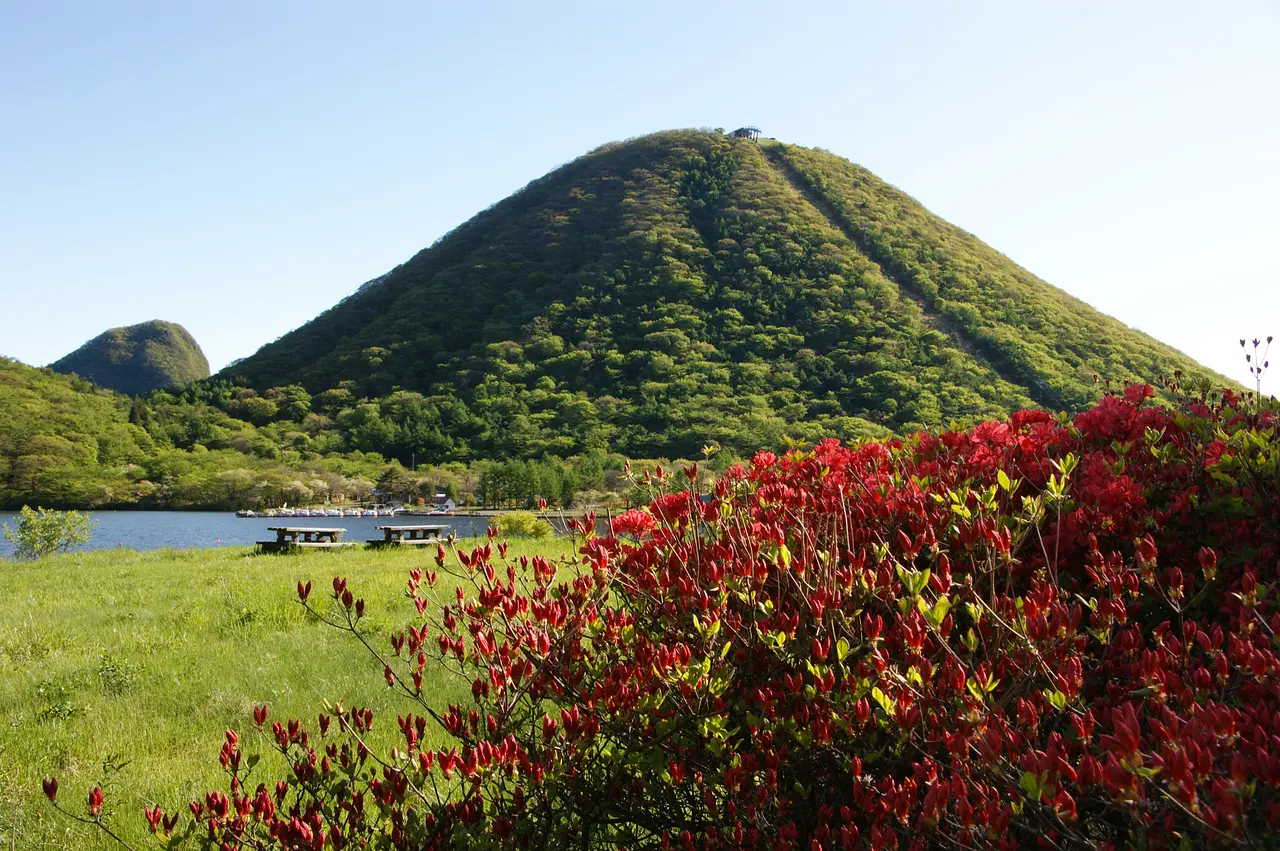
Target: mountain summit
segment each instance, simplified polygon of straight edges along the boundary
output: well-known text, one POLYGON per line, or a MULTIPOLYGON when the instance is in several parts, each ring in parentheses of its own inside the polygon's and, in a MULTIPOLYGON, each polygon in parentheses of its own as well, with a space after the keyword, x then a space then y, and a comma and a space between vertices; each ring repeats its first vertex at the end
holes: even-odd
POLYGON ((53 371, 65 374, 74 373, 103 387, 130 395, 139 395, 155 390, 181 387, 210 375, 209 364, 198 343, 186 329, 178 324, 156 320, 130 326, 109 329, 51 365, 53 371))
POLYGON ((671 131, 603 146, 528 185, 314 319, 222 373, 259 391, 299 384, 354 432, 372 415, 388 444, 414 446, 418 459, 561 456, 603 447, 640 457, 696 457, 708 442, 745 452, 793 439, 887 434, 964 419, 996 417, 1029 405, 1074 410, 1097 396, 1104 381, 1156 380, 1175 371, 1223 382, 1185 356, 1051 286, 862 168, 824 151, 703 131, 671 131))

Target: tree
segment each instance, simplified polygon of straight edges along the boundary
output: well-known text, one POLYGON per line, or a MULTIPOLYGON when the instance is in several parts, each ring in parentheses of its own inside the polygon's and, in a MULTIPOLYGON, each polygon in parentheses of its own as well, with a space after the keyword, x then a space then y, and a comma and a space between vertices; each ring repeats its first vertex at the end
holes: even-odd
POLYGON ((89 542, 95 523, 87 513, 75 511, 58 511, 39 508, 34 510, 27 506, 22 507, 16 528, 3 524, 3 536, 15 547, 15 558, 33 560, 59 552, 65 552, 78 545, 89 542))
POLYGON ((386 500, 394 499, 405 501, 413 499, 418 481, 399 463, 392 463, 386 467, 378 481, 378 489, 386 500))

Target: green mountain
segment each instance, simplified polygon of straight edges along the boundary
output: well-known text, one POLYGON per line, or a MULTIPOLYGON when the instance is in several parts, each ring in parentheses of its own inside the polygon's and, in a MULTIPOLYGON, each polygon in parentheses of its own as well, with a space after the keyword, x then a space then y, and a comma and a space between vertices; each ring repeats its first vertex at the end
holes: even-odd
POLYGON ((673 131, 603 146, 528 185, 314 319, 221 373, 239 395, 309 393, 349 447, 375 449, 403 460, 567 456, 606 448, 639 457, 696 457, 708 442, 742 453, 790 439, 875 435, 998 415, 1032 404, 1073 410, 1099 395, 1100 381, 1155 380, 1174 371, 1223 383, 1184 355, 1059 291, 855 164, 823 151, 698 131, 673 131))
POLYGON ((154 390, 181 387, 210 375, 209 364, 198 344, 186 329, 175 323, 154 320, 130 326, 110 329, 49 366, 55 371, 64 374, 76 374, 103 387, 130 395, 140 395, 154 390))
POLYGON ((1033 404, 1069 410, 1086 405, 1104 385, 1171 374, 1229 384, 1169 348, 1057 290, 865 170, 826 152, 682 130, 606 145, 528 185, 297 330, 210 378, 200 349, 180 327, 156 322, 108 332, 54 366, 134 394, 132 399, 82 380, 0 358, 0 508, 34 505, 238 508, 364 499, 377 493, 403 499, 432 498, 438 487, 485 504, 621 505, 626 499, 622 454, 635 459, 697 458, 708 443, 723 447, 712 466, 793 440, 872 436, 996 416, 1033 404))

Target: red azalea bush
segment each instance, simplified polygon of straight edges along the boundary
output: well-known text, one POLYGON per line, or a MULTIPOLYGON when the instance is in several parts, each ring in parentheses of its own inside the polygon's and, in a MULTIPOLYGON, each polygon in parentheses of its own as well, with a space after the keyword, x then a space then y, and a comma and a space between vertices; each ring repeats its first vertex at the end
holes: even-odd
POLYGON ((1133 387, 1068 420, 1033 410, 965 431, 848 447, 832 441, 779 457, 765 451, 722 476, 708 495, 688 489, 697 472, 655 477, 653 504, 614 519, 611 536, 598 536, 586 517, 578 562, 510 561, 497 541, 468 552, 443 549, 408 581, 416 616, 389 644, 362 631, 363 604, 339 577, 325 607, 301 585, 303 602, 368 643, 389 682, 416 703, 398 722, 404 743, 383 755, 365 746, 371 712, 337 707, 310 729, 295 720, 272 723, 262 707, 254 720, 279 755, 276 778, 258 779, 233 731, 221 751, 231 787, 195 802, 183 828, 157 808, 146 813, 158 835, 203 848, 490 848, 771 849, 1269 846, 1280 844, 1280 619, 1274 592, 1280 548, 1280 440, 1275 416, 1230 395, 1169 410, 1148 402, 1150 387, 1133 387), (473 703, 438 708, 420 689, 428 665, 442 665, 470 681, 473 703), (428 724, 441 725, 457 742, 448 750, 422 748, 428 724), (462 578, 456 596, 435 597, 439 570, 462 578))

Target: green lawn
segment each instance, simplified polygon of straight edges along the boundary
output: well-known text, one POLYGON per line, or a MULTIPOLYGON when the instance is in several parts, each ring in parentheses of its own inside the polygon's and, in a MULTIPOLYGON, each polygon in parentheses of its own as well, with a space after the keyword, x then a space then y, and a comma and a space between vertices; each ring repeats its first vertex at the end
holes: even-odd
MULTIPOLYGON (((325 602, 332 575, 347 575, 357 596, 366 598, 369 629, 385 634, 405 623, 414 609, 403 593, 409 567, 432 563, 429 553, 401 550, 255 556, 245 548, 138 553, 111 551, 60 556, 33 563, 0 561, 0 845, 0 849, 87 849, 115 847, 53 813, 40 791, 40 778, 55 775, 61 780, 60 799, 80 810, 87 790, 102 777, 104 759, 125 762, 107 793, 115 824, 135 846, 150 847, 141 807, 159 802, 169 813, 210 788, 225 788, 216 757, 227 727, 250 731, 254 703, 269 703, 273 720, 294 717, 314 720, 322 699, 372 707, 381 718, 374 726, 375 738, 387 743, 396 731, 395 714, 411 710, 406 700, 388 691, 379 668, 352 637, 315 621, 296 602, 296 581, 312 579, 316 589, 311 599, 325 602)), ((440 704, 469 695, 464 685, 442 677, 424 688, 440 704)), ((567 541, 551 539, 535 543, 513 542, 510 555, 564 553, 567 541)), ((271 773, 278 768, 267 755, 263 764, 271 773)))

